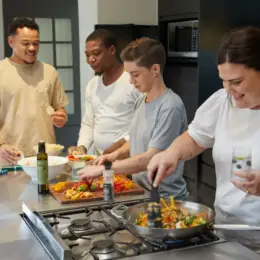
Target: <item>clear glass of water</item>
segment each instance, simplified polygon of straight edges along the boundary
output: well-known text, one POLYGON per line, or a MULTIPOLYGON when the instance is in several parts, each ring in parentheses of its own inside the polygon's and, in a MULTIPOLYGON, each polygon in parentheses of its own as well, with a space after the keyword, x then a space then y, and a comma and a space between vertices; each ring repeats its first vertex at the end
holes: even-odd
POLYGON ((77 179, 77 181, 80 180, 79 176, 77 174, 78 171, 85 168, 86 164, 85 166, 85 162, 73 162, 72 165, 72 180, 76 181, 77 179))
POLYGON ((232 164, 231 175, 231 179, 242 181, 246 180, 243 178, 241 178, 235 175, 234 172, 250 172, 252 169, 252 152, 250 147, 240 146, 233 146, 232 164))

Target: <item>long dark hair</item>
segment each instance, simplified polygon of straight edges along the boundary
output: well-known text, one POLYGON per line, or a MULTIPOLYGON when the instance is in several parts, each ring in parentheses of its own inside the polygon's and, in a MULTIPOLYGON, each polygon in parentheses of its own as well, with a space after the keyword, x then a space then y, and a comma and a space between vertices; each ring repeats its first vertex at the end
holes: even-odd
POLYGON ((245 65, 247 67, 255 70, 260 71, 260 29, 252 26, 235 29, 226 34, 222 39, 220 47, 218 52, 217 61, 218 65, 228 62, 232 63, 245 65))

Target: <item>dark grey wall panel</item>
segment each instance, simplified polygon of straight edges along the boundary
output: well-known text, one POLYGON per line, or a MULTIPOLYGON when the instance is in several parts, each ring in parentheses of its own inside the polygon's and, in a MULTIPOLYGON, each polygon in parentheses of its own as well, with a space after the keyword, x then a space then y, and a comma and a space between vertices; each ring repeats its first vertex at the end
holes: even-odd
POLYGON ((198 202, 202 204, 204 204, 212 208, 213 208, 215 197, 215 189, 211 189, 211 188, 201 183, 201 184, 198 185, 198 202))
POLYGON ((198 13, 199 9, 199 0, 159 0, 158 2, 159 16, 182 16, 190 14, 198 13))
POLYGON ((165 69, 164 78, 166 85, 170 88, 181 97, 186 109, 188 119, 189 123, 193 119, 198 106, 198 85, 197 81, 198 73, 197 65, 195 63, 194 65, 190 64, 184 65, 177 64, 175 65, 167 65, 165 69))
POLYGON ((206 185, 214 189, 216 188, 216 178, 215 169, 213 167, 209 167, 206 165, 202 163, 201 163, 199 167, 200 171, 199 170, 199 175, 198 179, 199 183, 205 184, 206 185))

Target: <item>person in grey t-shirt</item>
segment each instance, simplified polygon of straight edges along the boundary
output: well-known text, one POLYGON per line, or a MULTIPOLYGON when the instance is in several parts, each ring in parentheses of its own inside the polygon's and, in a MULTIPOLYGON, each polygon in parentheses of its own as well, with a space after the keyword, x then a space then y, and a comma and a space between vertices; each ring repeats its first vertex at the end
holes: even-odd
MULTIPOLYGON (((104 169, 103 163, 107 161, 112 162, 111 167, 117 174, 133 174, 133 178, 138 184, 147 189, 151 187, 147 177, 146 168, 151 158, 156 154, 164 150, 180 135, 187 130, 187 120, 185 108, 179 96, 165 86, 162 75, 165 63, 165 52, 163 47, 158 41, 148 38, 142 38, 132 42, 125 48, 121 54, 121 58, 124 62, 124 66, 126 70, 130 75, 131 82, 141 92, 146 94, 138 100, 136 104, 134 117, 130 129, 130 140, 117 150, 109 154, 100 156, 94 163, 95 165, 86 167, 77 173, 82 178, 92 179, 101 176, 104 169)), ((188 195, 186 184, 183 177, 183 171, 184 163, 180 162, 173 175, 166 178, 160 186, 160 196, 166 198, 172 195, 177 199, 183 200, 187 199, 188 195)))
MULTIPOLYGON (((179 96, 175 94, 172 90, 166 89, 157 99, 149 103, 145 103, 145 97, 140 100, 140 104, 136 110, 130 129, 130 155, 131 157, 144 152, 150 149, 155 149, 161 151, 166 150, 171 142, 187 129, 187 120, 184 105, 179 96)), ((173 175, 171 175, 160 184, 160 195, 163 197, 168 197, 173 194, 178 199, 186 199, 187 195, 186 184, 183 178, 183 171, 184 163, 181 162, 173 175)), ((145 171, 133 175, 133 179, 140 185, 147 188, 150 188, 150 184, 147 177, 147 172, 145 171)))

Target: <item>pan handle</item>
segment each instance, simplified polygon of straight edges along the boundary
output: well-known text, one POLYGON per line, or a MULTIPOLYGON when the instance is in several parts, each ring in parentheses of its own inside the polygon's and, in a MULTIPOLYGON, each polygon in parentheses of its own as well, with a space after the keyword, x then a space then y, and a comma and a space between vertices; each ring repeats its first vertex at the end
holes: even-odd
POLYGON ((226 230, 243 231, 260 231, 260 226, 253 226, 241 224, 216 224, 212 225, 212 228, 218 230, 226 230))
POLYGON ((122 204, 120 204, 116 206, 111 209, 111 214, 120 219, 124 219, 123 218, 122 214, 128 209, 128 207, 122 204))

